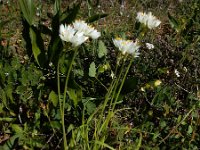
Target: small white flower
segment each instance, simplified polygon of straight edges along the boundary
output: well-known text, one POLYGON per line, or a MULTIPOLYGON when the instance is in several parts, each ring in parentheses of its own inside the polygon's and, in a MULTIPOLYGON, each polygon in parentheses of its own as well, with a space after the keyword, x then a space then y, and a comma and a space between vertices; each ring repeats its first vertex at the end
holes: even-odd
POLYGON ((124 40, 120 38, 115 38, 117 39, 113 39, 113 42, 116 47, 121 51, 123 55, 127 53, 131 54, 135 57, 138 57, 139 56, 139 52, 138 51, 140 46, 139 45, 137 41, 135 43, 132 41, 128 40, 124 40))
POLYGON ((186 67, 184 65, 183 69, 186 73, 188 71, 186 67))
POLYGON ((147 14, 142 12, 138 12, 137 15, 136 19, 141 23, 145 24, 149 29, 152 29, 160 25, 161 21, 156 18, 156 17, 152 15, 152 12, 150 12, 147 14))
POLYGON ((95 29, 93 29, 95 28, 90 26, 84 21, 80 20, 76 20, 73 24, 74 28, 75 29, 79 32, 83 32, 85 36, 89 36, 90 38, 95 39, 99 38, 101 35, 102 34, 95 29))
POLYGON ((9 76, 9 73, 6 72, 5 75, 8 76, 9 76))
POLYGON ((149 50, 154 49, 154 45, 150 43, 147 43, 145 44, 146 46, 149 50))
POLYGON ((115 75, 113 71, 112 70, 110 75, 113 80, 115 76, 115 75))
POLYGON ((180 73, 176 68, 174 72, 177 77, 180 77, 180 73))

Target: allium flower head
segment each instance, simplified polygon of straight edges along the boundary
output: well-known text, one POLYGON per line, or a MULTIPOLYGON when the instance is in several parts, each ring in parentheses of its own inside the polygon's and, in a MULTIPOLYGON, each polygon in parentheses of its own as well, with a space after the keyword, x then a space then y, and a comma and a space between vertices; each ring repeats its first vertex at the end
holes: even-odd
POLYGON ((101 36, 100 32, 99 32, 95 29, 93 29, 95 28, 89 25, 84 21, 80 20, 76 20, 73 24, 74 28, 75 29, 79 32, 83 32, 85 36, 89 36, 90 38, 95 39, 99 38, 101 36))
POLYGON ((69 25, 67 26, 62 24, 61 26, 60 24, 59 34, 60 38, 64 41, 69 42, 73 44, 73 46, 78 46, 85 42, 88 38, 89 37, 83 36, 85 35, 81 32, 77 32, 73 27, 69 25))
POLYGON ((139 52, 138 51, 140 46, 139 45, 137 41, 135 42, 134 42, 130 40, 124 40, 120 38, 115 38, 117 39, 113 39, 113 42, 116 47, 121 51, 123 55, 127 53, 131 54, 135 57, 138 57, 139 56, 139 52))
POLYGON ((156 18, 156 17, 152 15, 152 12, 150 12, 147 14, 142 12, 138 12, 137 15, 136 19, 141 23, 145 24, 149 29, 152 29, 160 25, 161 21, 156 18))
POLYGON ((70 42, 70 40, 74 35, 76 31, 71 27, 73 26, 68 25, 68 26, 61 24, 59 30, 60 35, 59 33, 59 35, 62 40, 68 42, 70 42))
POLYGON ((85 42, 88 38, 89 37, 84 36, 84 33, 82 32, 76 32, 76 33, 72 38, 70 41, 75 47, 80 45, 85 42))

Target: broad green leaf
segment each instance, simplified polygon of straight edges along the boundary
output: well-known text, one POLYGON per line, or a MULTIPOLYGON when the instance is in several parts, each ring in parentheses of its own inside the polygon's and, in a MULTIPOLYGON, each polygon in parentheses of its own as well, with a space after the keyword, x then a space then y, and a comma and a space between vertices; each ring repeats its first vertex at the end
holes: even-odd
POLYGON ((19 2, 20 8, 22 12, 24 17, 31 27, 32 24, 33 26, 34 17, 36 10, 35 12, 35 8, 33 0, 19 0, 19 2))
POLYGON ((101 58, 102 58, 102 57, 107 55, 107 49, 104 43, 103 41, 102 43, 101 39, 98 44, 98 57, 101 58))
POLYGON ((90 17, 85 21, 89 23, 96 21, 100 19, 108 16, 108 14, 98 14, 94 15, 90 17))
POLYGON ((42 40, 41 42, 42 38, 41 40, 38 34, 37 36, 36 33, 32 27, 30 27, 30 35, 32 47, 32 51, 35 59, 36 61, 39 66, 43 66, 43 65, 45 62, 45 56, 43 48, 42 50, 39 48, 44 46, 42 45, 41 47, 42 40))
POLYGON ((49 95, 49 98, 47 98, 51 101, 49 102, 52 102, 53 106, 56 107, 58 103, 58 95, 52 90, 49 95))
POLYGON ((95 77, 96 73, 96 69, 95 64, 93 61, 90 65, 89 72, 89 76, 91 77, 95 77))
POLYGON ((96 110, 96 106, 95 103, 94 103, 91 101, 87 101, 86 105, 85 103, 86 107, 86 110, 88 115, 90 115, 96 110))
POLYGON ((48 61, 53 63, 55 65, 58 61, 60 55, 59 55, 61 52, 63 48, 62 43, 59 37, 58 37, 53 40, 52 41, 52 42, 49 46, 48 52, 48 56, 49 60, 48 61))
POLYGON ((70 86, 68 88, 68 92, 69 98, 73 101, 75 108, 77 106, 78 102, 82 100, 82 90, 81 86, 80 86, 76 83, 74 79, 70 79, 68 86, 70 86))
POLYGON ((58 13, 59 13, 61 4, 61 1, 59 0, 55 0, 54 7, 54 15, 58 13))
POLYGON ((171 13, 168 13, 168 16, 171 27, 177 31, 178 33, 179 31, 179 23, 174 17, 169 14, 171 13))
POLYGON ((190 126, 189 124, 187 133, 190 134, 193 132, 193 129, 191 125, 190 126))
POLYGON ((22 126, 21 128, 20 125, 16 124, 12 124, 11 129, 12 127, 12 130, 18 134, 24 133, 23 132, 22 126))

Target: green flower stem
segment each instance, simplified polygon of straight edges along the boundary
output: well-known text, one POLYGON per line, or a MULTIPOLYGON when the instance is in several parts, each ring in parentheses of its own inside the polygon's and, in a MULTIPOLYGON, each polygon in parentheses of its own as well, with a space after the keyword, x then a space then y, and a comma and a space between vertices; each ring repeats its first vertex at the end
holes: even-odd
MULTIPOLYGON (((116 83, 116 79, 113 79, 110 85, 110 86, 107 91, 108 91, 105 97, 105 99, 102 109, 100 117, 102 118, 103 117, 103 113, 107 104, 109 99, 110 99, 110 95, 111 95, 114 88, 117 82, 116 83)), ((114 75, 116 75, 118 68, 119 65, 117 64, 114 75)))
POLYGON ((127 68, 124 76, 121 84, 116 97, 112 108, 112 111, 114 111, 116 104, 118 99, 123 86, 128 73, 134 59, 134 57, 133 57, 130 62, 127 68))
MULTIPOLYGON (((114 88, 117 83, 115 78, 114 78, 111 83, 108 89, 107 88, 107 93, 105 97, 105 99, 102 107, 101 104, 96 110, 89 118, 88 120, 92 120, 92 119, 96 113, 100 110, 101 110, 101 112, 99 116, 99 119, 95 126, 96 126, 95 129, 93 136, 96 140, 99 140, 100 139, 99 134, 102 132, 98 130, 98 134, 96 129, 100 129, 101 127, 101 131, 102 130, 104 126, 101 125, 106 123, 105 122, 107 119, 108 121, 107 117, 105 121, 102 119, 104 118, 103 115, 106 107, 111 95, 114 88)), ((119 64, 118 66, 118 63, 115 69, 115 73, 114 74, 116 75, 118 68, 119 64)), ((95 148, 97 146, 95 142, 94 147, 95 148)))
POLYGON ((109 99, 110 99, 111 94, 113 93, 113 89, 118 85, 115 84, 117 84, 119 80, 115 78, 116 75, 117 77, 117 73, 121 59, 122 55, 121 57, 121 53, 118 58, 119 58, 117 61, 115 70, 114 75, 115 75, 113 80, 112 81, 109 88, 107 93, 105 97, 105 100, 103 106, 101 118, 102 116, 104 111, 109 99))
POLYGON ((112 94, 112 97, 110 102, 110 106, 112 106, 113 100, 115 96, 118 85, 118 83, 119 83, 124 69, 125 61, 127 57, 126 55, 125 57, 121 67, 120 73, 116 81, 116 84, 112 94))
POLYGON ((63 97, 63 104, 60 96, 61 95, 60 88, 60 84, 59 69, 59 62, 58 65, 57 70, 57 74, 58 90, 59 100, 60 110, 62 123, 63 135, 64 145, 64 149, 68 149, 67 145, 67 141, 65 128, 65 124, 64 120, 65 120, 64 114, 65 116, 64 112, 65 108, 66 97, 68 86, 69 77, 71 72, 74 60, 78 51, 78 48, 79 47, 75 48, 71 62, 69 68, 67 72, 67 76, 66 77, 64 90, 63 97))
POLYGON ((107 91, 108 91, 107 87, 96 77, 95 78, 106 90, 107 91))
POLYGON ((62 102, 60 88, 60 71, 59 70, 60 66, 59 63, 60 63, 58 60, 57 73, 57 82, 58 92, 59 104, 60 108, 61 120, 62 124, 63 136, 64 148, 67 149, 67 143, 66 134, 64 120, 64 113, 62 109, 62 102))
MULTIPOLYGON (((112 94, 111 92, 112 95, 109 106, 110 106, 110 109, 111 108, 113 104, 113 100, 115 96, 117 90, 118 84, 119 83, 122 76, 126 60, 127 56, 126 54, 123 59, 123 62, 120 70, 120 74, 119 75, 115 81, 115 83, 113 85, 112 92, 111 90, 112 94)), ((101 126, 99 130, 99 133, 101 133, 103 129, 105 129, 108 125, 109 122, 114 115, 114 109, 112 109, 110 110, 109 108, 107 116, 106 115, 106 119, 101 126)), ((114 102, 115 105, 116 101, 116 99, 114 102)), ((117 73, 116 71, 115 74, 117 73)), ((124 82, 123 80, 122 82, 124 82)))

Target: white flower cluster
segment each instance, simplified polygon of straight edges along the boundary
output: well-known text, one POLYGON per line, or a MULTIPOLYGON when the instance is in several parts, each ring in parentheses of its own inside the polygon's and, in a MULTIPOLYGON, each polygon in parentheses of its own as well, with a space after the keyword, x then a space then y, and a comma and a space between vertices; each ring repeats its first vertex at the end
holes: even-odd
POLYGON ((76 20, 72 25, 65 25, 61 24, 60 26, 59 33, 60 38, 64 41, 72 43, 75 47, 80 45, 86 41, 89 37, 93 39, 96 39, 100 37, 101 35, 101 33, 97 31, 97 30, 90 26, 85 22, 80 20, 76 20))
POLYGON ((124 40, 120 38, 115 38, 117 39, 113 39, 113 42, 116 47, 123 53, 121 54, 125 54, 127 53, 131 54, 135 57, 138 57, 139 56, 139 52, 138 51, 140 46, 139 45, 137 41, 135 42, 134 42, 130 40, 124 40))
POLYGON ((138 12, 137 15, 136 19, 141 23, 145 24, 149 29, 152 29, 160 25, 161 21, 156 18, 156 17, 152 15, 152 12, 150 12, 147 14, 142 12, 138 12))

